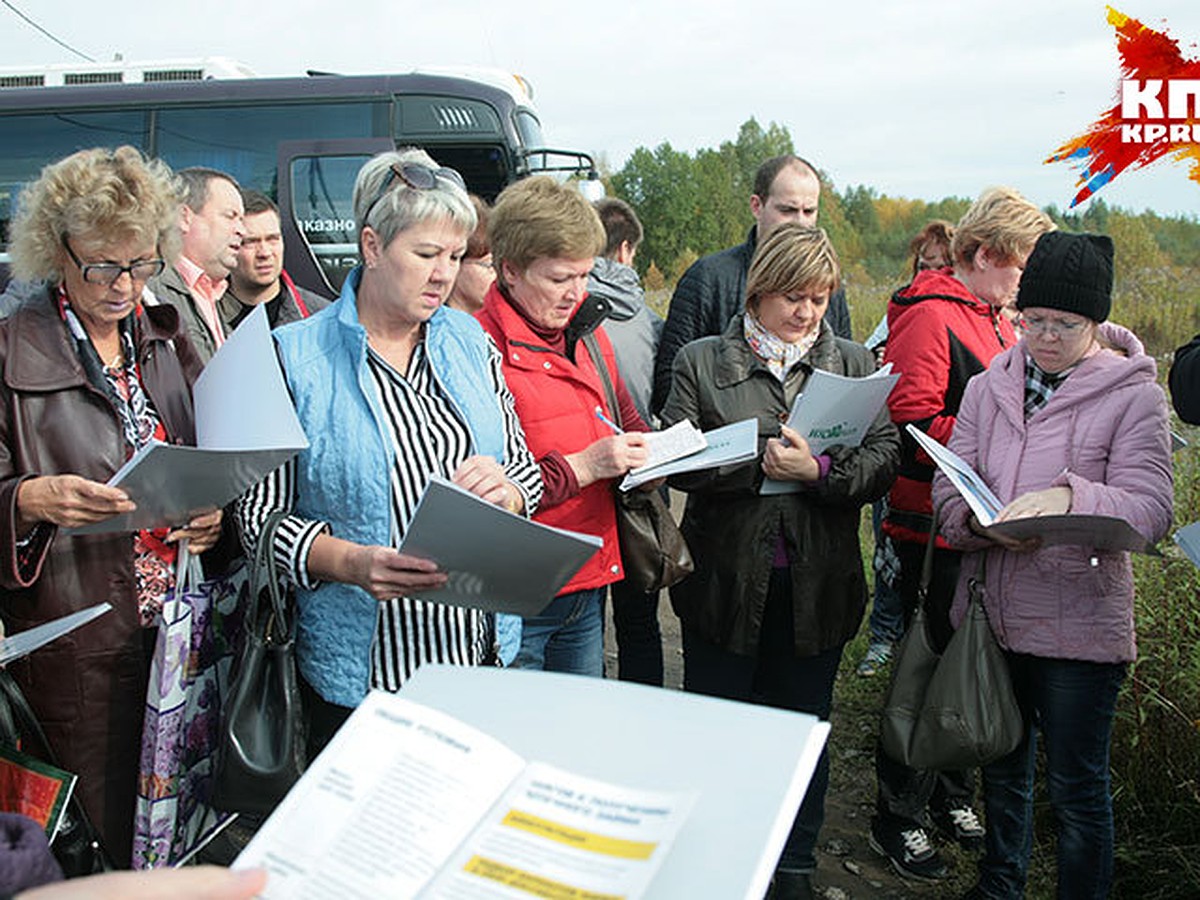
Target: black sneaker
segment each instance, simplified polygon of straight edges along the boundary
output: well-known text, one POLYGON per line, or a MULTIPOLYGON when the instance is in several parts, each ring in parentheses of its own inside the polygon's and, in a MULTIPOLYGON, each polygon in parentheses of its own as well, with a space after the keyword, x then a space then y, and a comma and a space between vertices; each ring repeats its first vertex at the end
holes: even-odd
POLYGON ((951 807, 938 812, 933 812, 932 817, 937 829, 946 837, 953 840, 969 853, 980 853, 984 851, 986 832, 975 811, 968 805, 951 807))
POLYGON ((772 886, 768 896, 772 900, 815 900, 816 896, 810 873, 777 869, 774 875, 772 886))
POLYGON ((947 877, 948 870, 944 862, 930 841, 926 831, 919 826, 907 827, 899 823, 891 824, 877 818, 872 823, 869 836, 869 844, 874 851, 887 858, 900 877, 929 881, 937 881, 947 877))

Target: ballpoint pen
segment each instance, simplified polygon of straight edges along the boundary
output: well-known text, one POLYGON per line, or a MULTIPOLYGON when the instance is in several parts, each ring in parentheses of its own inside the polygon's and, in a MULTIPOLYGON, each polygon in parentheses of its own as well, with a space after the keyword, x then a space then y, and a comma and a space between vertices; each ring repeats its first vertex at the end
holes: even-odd
POLYGON ((617 434, 625 434, 624 430, 607 416, 603 411, 602 407, 598 406, 595 409, 595 416, 607 425, 617 434))

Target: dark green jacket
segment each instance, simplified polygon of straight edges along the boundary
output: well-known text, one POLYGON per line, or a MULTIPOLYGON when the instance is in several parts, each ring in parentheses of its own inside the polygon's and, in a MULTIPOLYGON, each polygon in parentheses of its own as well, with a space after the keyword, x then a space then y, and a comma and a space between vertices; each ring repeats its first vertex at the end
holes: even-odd
POLYGON ((859 537, 861 506, 885 495, 894 478, 900 455, 899 436, 884 407, 859 448, 829 447, 831 466, 825 479, 794 494, 760 496, 762 453, 768 438, 778 436, 779 427, 814 368, 852 376, 867 376, 875 370, 874 356, 862 346, 836 337, 824 321, 817 342, 781 384, 752 352, 743 336, 742 316, 735 317, 723 335, 693 342, 680 351, 675 361, 672 388, 662 413, 664 428, 686 417, 705 431, 755 415, 759 421, 759 457, 748 463, 671 477, 670 485, 689 494, 682 527, 696 562, 695 572, 670 591, 673 607, 685 624, 728 651, 755 656, 778 535, 783 534, 791 562, 795 654, 800 657, 815 655, 845 643, 856 633, 867 601, 859 537))

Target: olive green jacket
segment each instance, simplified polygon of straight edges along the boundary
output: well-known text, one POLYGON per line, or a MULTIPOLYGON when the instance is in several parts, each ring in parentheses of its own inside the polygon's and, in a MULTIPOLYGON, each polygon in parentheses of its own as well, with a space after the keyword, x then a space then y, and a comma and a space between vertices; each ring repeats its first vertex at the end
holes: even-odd
POLYGON ((867 597, 859 537, 862 506, 885 495, 894 478, 900 455, 899 436, 884 407, 858 448, 830 447, 828 475, 797 493, 760 497, 762 453, 768 438, 778 436, 779 427, 814 368, 856 377, 874 372, 874 356, 860 345, 835 336, 825 321, 812 349, 780 382, 754 354, 743 337, 742 316, 736 316, 722 336, 701 339, 682 348, 675 361, 671 389, 662 413, 663 428, 686 417, 704 431, 753 416, 759 421, 759 456, 751 462, 671 477, 670 485, 689 494, 681 527, 695 559, 695 572, 671 590, 672 605, 684 624, 727 651, 746 656, 756 655, 770 576, 780 535, 786 544, 791 571, 795 655, 801 657, 815 655, 846 643, 858 630, 867 597))

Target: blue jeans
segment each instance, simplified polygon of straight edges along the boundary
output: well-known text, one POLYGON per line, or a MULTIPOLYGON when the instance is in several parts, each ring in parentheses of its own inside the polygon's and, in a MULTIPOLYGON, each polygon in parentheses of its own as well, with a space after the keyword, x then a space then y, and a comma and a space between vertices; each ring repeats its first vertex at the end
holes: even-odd
POLYGON ((603 625, 602 604, 607 588, 601 587, 559 595, 537 616, 524 619, 521 645, 512 667, 579 674, 597 677, 603 677, 603 625))
POLYGON ((1021 744, 1009 755, 983 769, 987 833, 985 857, 980 864, 980 890, 986 898, 1022 898, 1032 845, 1036 728, 1044 737, 1048 794, 1057 825, 1058 899, 1107 898, 1112 885, 1114 832, 1109 771, 1110 740, 1117 696, 1125 671, 1124 664, 1109 664, 1008 654, 1015 694, 1026 720, 1026 734, 1021 744))
POLYGON ((874 591, 869 623, 869 633, 872 641, 895 643, 902 638, 905 628, 905 613, 904 600, 897 587, 900 564, 890 539, 882 530, 882 522, 887 510, 887 501, 882 499, 872 503, 872 522, 876 548, 873 558, 875 577, 874 591))
MULTIPOLYGON (((740 656, 712 643, 684 623, 681 633, 684 653, 684 687, 686 691, 810 714, 827 721, 831 712, 834 682, 845 645, 839 645, 812 657, 795 657, 791 601, 790 574, 786 569, 774 569, 771 576, 756 657, 740 656)), ((822 750, 817 766, 780 857, 777 868, 812 873, 816 867, 814 850, 823 819, 829 772, 827 749, 822 750)))

